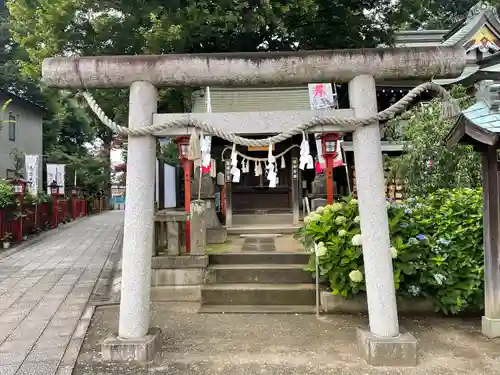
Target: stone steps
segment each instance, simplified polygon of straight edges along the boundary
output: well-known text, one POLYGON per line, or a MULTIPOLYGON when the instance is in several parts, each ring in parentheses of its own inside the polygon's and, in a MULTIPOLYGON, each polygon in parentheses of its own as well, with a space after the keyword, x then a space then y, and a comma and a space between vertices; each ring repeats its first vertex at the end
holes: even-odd
POLYGON ((200 301, 201 295, 201 287, 198 285, 172 285, 168 286, 155 286, 151 288, 151 302, 196 302, 200 301))
POLYGON ((286 264, 282 265, 270 264, 249 264, 245 265, 237 264, 220 264, 218 265, 210 265, 207 270, 205 278, 205 282, 209 284, 223 284, 234 283, 238 284, 247 283, 267 284, 271 283, 284 284, 309 283, 313 282, 312 275, 308 272, 304 272, 304 264, 286 264))
POLYGON ((293 264, 304 265, 308 264, 310 254, 306 252, 296 253, 298 252, 242 252, 238 253, 218 253, 209 255, 209 265, 239 265, 266 264, 268 265, 273 264, 278 265, 293 264))
POLYGON ((296 313, 305 314, 314 314, 316 310, 315 306, 307 305, 202 305, 199 310, 199 313, 214 314, 218 314, 222 313, 229 314, 298 314, 296 313))
POLYGON ((309 253, 278 252, 272 251, 270 252, 251 252, 211 254, 204 284, 201 289, 201 313, 315 313, 315 287, 311 274, 303 270, 308 262, 309 258, 309 253))
POLYGON ((201 291, 202 305, 299 305, 315 305, 315 284, 220 284, 204 285, 201 291))
POLYGON ((267 234, 271 235, 280 234, 295 234, 300 227, 300 225, 285 224, 281 223, 265 225, 261 223, 259 224, 237 225, 233 223, 232 227, 227 227, 227 233, 232 235, 247 234, 267 234))
POLYGON ((245 214, 238 214, 234 213, 232 217, 232 221, 233 225, 237 226, 256 225, 278 225, 291 224, 293 221, 293 217, 292 213, 283 213, 245 214))

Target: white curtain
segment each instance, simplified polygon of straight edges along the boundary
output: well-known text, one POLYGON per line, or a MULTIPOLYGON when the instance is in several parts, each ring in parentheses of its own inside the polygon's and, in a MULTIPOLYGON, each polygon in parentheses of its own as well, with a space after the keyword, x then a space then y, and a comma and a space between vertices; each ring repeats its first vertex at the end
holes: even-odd
POLYGON ((47 164, 47 179, 46 179, 48 191, 50 195, 50 184, 55 180, 59 186, 59 194, 64 194, 65 190, 65 164, 47 164))
POLYGON ((28 191, 33 195, 37 195, 39 187, 38 185, 39 179, 39 167, 40 155, 25 155, 25 166, 26 178, 27 182, 31 182, 27 186, 28 191))

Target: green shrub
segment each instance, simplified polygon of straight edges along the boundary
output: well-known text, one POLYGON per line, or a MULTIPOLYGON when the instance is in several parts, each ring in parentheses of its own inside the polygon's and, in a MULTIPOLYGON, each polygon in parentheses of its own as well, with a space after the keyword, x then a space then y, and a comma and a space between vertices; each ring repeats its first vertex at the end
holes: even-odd
MULTIPOLYGON (((423 298, 430 299, 438 310, 448 313, 456 313, 469 308, 482 308, 483 296, 482 196, 480 190, 463 189, 437 191, 424 199, 410 200, 404 204, 387 203, 391 244, 390 252, 393 259, 394 277, 395 286, 399 294, 411 298, 423 298)), ((328 284, 333 293, 349 298, 365 289, 363 260, 361 243, 362 235, 359 223, 357 200, 349 198, 317 210, 304 219, 304 227, 299 231, 307 249, 311 247, 313 241, 319 244, 319 258, 320 280, 328 284)), ((307 269, 315 273, 315 258, 313 254, 307 269)))
POLYGON ((15 202, 14 197, 13 188, 11 184, 9 183, 4 181, 0 181, 0 209, 8 208, 9 207, 13 206, 15 202))

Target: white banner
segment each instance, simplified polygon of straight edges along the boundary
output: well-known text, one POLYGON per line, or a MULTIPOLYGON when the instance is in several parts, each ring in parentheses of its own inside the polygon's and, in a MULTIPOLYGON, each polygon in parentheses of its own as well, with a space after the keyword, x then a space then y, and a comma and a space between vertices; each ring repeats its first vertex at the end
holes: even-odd
POLYGON ((47 164, 46 169, 47 167, 47 178, 46 180, 47 184, 48 194, 50 194, 50 184, 55 180, 59 186, 59 194, 64 194, 65 190, 65 164, 47 164))
POLYGON ((39 180, 39 165, 40 155, 25 155, 25 165, 26 181, 28 182, 27 186, 28 192, 37 197, 38 190, 39 188, 38 184, 39 180))
MULTIPOLYGON (((308 85, 310 104, 311 110, 330 110, 336 107, 336 99, 332 88, 332 84, 328 83, 312 83, 308 85)), ((322 142, 319 138, 320 134, 315 134, 316 146, 317 153, 318 157, 318 161, 321 169, 325 169, 325 161, 323 157, 322 150, 322 142)))
MULTIPOLYGON (((211 148, 212 136, 204 136, 201 141, 201 145, 202 161, 201 159, 202 171, 204 173, 210 173, 211 169, 211 148)), ((210 88, 207 86, 205 90, 205 96, 206 112, 211 114, 212 110, 210 88)))

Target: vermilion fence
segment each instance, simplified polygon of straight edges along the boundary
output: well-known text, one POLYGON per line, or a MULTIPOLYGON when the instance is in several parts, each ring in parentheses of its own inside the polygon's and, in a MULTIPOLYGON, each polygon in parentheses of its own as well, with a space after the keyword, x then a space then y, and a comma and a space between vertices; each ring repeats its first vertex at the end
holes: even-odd
POLYGON ((24 215, 26 215, 22 220, 22 232, 23 236, 27 236, 38 232, 42 230, 50 227, 50 203, 43 203, 35 206, 25 207, 24 210, 24 215))
POLYGON ((0 209, 0 240, 6 233, 10 233, 11 237, 10 242, 14 243, 23 241, 26 237, 37 233, 43 230, 51 229, 56 227, 60 224, 75 220, 93 213, 97 213, 104 210, 104 199, 91 199, 87 200, 78 198, 68 199, 60 197, 54 205, 54 201, 35 205, 24 206, 22 212, 20 207, 8 209, 0 209))

